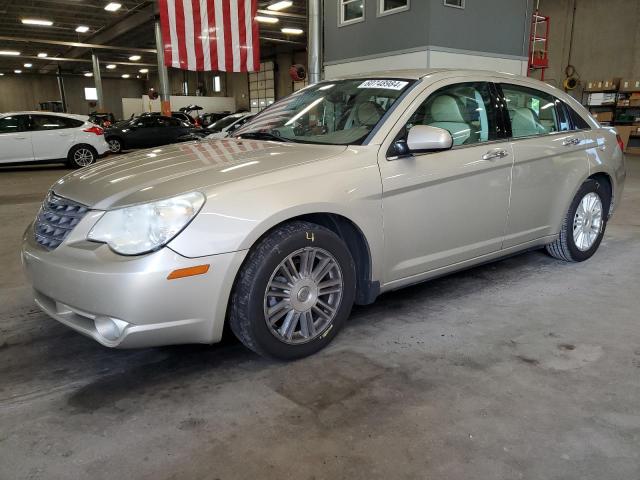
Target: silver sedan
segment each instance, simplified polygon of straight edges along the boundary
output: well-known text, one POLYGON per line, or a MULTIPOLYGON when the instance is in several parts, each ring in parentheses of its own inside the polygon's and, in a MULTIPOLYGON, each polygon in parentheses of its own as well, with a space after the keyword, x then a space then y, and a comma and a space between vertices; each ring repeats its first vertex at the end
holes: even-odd
POLYGON ((141 151, 76 171, 53 184, 34 223, 25 231, 22 252, 24 267, 34 289, 36 303, 53 318, 109 347, 127 348, 182 343, 214 343, 220 340, 225 322, 245 345, 260 354, 283 359, 309 356, 329 343, 344 324, 354 304, 370 304, 381 293, 533 248, 542 248, 563 261, 585 261, 598 250, 608 220, 620 198, 626 175, 620 141, 613 129, 600 126, 576 100, 549 85, 527 78, 489 72, 454 70, 388 72, 323 82, 305 88, 267 108, 227 139, 200 141, 141 151))

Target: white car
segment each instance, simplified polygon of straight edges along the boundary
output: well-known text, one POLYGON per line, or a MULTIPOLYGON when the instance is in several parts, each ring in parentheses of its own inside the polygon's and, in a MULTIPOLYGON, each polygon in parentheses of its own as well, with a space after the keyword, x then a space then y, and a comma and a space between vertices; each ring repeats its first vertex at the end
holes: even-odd
POLYGON ((246 123, 255 116, 255 114, 247 112, 232 114, 217 121, 207 127, 207 132, 211 133, 205 138, 212 139, 226 138, 234 131, 246 123))
POLYGON ((17 112, 0 114, 0 164, 45 161, 63 161, 73 168, 78 168, 92 164, 100 157, 109 152, 109 147, 104 136, 104 132, 102 128, 90 122, 88 116, 47 112, 32 111, 34 112, 17 112))

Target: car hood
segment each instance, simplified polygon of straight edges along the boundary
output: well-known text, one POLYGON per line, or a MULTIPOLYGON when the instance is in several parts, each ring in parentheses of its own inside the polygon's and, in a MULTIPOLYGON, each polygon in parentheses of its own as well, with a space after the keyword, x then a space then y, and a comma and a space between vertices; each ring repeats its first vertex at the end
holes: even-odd
POLYGON ((202 191, 214 186, 298 165, 328 158, 346 150, 344 146, 300 144, 242 139, 224 139, 195 141, 142 150, 110 158, 88 167, 82 168, 60 179, 52 188, 56 194, 98 210, 105 210, 169 197, 196 190, 202 191))

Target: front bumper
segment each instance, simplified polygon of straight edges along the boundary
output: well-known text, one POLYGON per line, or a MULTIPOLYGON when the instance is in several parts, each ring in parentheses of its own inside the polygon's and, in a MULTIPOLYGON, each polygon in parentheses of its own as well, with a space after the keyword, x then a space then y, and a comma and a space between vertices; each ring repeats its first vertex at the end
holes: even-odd
POLYGON ((187 343, 215 343, 221 338, 228 300, 235 276, 245 256, 246 251, 190 259, 181 256, 167 247, 147 255, 128 257, 115 254, 106 245, 83 241, 66 241, 55 250, 47 251, 34 241, 31 226, 24 234, 22 249, 22 259, 25 272, 33 287, 36 304, 51 317, 108 347, 131 348, 187 343), (206 274, 167 281, 168 274, 175 270, 209 263, 210 267, 206 274))

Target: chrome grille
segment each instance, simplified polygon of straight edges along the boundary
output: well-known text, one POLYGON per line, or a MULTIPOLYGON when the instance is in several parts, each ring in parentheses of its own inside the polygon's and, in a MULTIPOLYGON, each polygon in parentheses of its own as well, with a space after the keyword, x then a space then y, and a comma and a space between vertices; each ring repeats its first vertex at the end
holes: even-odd
POLYGON ((34 233, 36 242, 48 250, 52 250, 59 246, 80 221, 89 210, 89 208, 85 206, 54 194, 50 192, 43 203, 34 223, 34 233))

